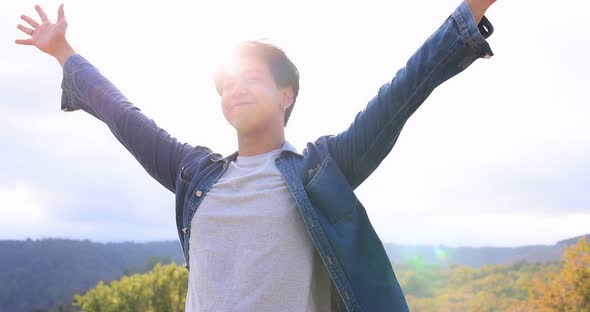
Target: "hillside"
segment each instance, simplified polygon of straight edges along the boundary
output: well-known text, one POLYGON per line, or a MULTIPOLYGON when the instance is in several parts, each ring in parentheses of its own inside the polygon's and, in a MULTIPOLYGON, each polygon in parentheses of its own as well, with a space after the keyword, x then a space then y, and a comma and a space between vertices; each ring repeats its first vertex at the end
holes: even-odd
POLYGON ((556 261, 559 259, 562 249, 562 245, 544 245, 513 247, 459 247, 455 248, 442 246, 408 246, 389 244, 385 244, 385 249, 393 263, 401 264, 411 261, 420 260, 426 264, 433 265, 447 266, 452 265, 463 265, 478 268, 484 265, 513 264, 522 261, 543 263, 556 261))
POLYGON ((183 264, 179 242, 157 242, 140 244, 136 243, 97 243, 86 240, 82 241, 63 239, 42 239, 44 240, 6 241, 0 241, 0 312, 30 312, 34 307, 47 308, 68 300, 76 293, 81 293, 93 287, 101 280, 108 281, 119 278, 125 273, 130 273, 144 271, 148 261, 152 256, 167 257, 178 264, 183 264))
MULTIPOLYGON (((92 288, 101 280, 107 282, 119 278, 123 275, 146 271, 157 261, 163 262, 172 261, 179 265, 183 264, 180 246, 177 241, 168 241, 144 243, 99 243, 86 240, 52 239, 31 240, 22 241, 6 240, 0 242, 0 299, 0 311, 20 312, 42 311, 68 301, 76 293, 82 293, 92 288)), ((390 244, 385 244, 386 250, 395 267, 418 261, 426 265, 437 265, 443 267, 453 265, 464 265, 477 268, 485 265, 512 264, 524 261, 545 263, 559 261, 562 245, 574 242, 582 236, 561 241, 554 245, 527 246, 510 248, 490 247, 473 248, 469 247, 454 248, 442 246, 409 246, 390 244)))

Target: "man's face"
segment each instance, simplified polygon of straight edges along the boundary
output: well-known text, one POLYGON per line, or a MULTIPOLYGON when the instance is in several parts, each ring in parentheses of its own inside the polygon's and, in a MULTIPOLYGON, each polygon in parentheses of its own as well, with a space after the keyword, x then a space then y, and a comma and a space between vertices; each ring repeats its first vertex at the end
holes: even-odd
POLYGON ((292 102, 293 93, 291 87, 281 88, 276 85, 271 71, 267 64, 260 59, 239 57, 228 67, 223 84, 223 92, 221 96, 221 101, 223 113, 228 122, 240 133, 250 133, 283 125, 285 110, 292 102))

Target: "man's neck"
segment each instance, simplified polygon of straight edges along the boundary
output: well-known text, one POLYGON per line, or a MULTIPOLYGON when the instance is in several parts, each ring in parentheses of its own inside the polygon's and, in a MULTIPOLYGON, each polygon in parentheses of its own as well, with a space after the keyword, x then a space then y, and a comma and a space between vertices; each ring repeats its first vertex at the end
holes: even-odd
POLYGON ((281 148, 285 142, 284 127, 280 127, 277 129, 265 129, 265 130, 247 134, 238 133, 238 154, 241 156, 253 156, 262 154, 281 148))

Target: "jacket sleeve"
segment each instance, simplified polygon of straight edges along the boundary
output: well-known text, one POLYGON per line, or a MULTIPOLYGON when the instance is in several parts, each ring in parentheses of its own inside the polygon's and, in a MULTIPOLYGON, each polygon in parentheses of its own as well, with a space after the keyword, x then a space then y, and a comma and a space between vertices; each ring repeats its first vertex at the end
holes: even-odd
POLYGON ((357 114, 351 125, 344 131, 336 135, 331 135, 326 138, 330 154, 346 177, 353 188, 358 187, 377 167, 392 149, 405 123, 408 119, 433 91, 440 84, 464 70, 478 58, 489 58, 494 55, 485 39, 494 31, 488 19, 484 16, 478 26, 466 1, 464 0, 444 22, 422 45, 409 59, 404 67, 398 70, 393 79, 380 87, 376 96, 370 100, 365 108, 357 114))
POLYGON ((90 114, 106 124, 119 142, 132 154, 148 173, 162 185, 175 194, 176 180, 181 161, 193 148, 188 144, 179 142, 164 130, 158 127, 154 121, 143 114, 139 108, 135 106, 106 78, 89 62, 79 54, 74 54, 66 60, 63 70, 61 109, 67 112, 82 110, 90 114))

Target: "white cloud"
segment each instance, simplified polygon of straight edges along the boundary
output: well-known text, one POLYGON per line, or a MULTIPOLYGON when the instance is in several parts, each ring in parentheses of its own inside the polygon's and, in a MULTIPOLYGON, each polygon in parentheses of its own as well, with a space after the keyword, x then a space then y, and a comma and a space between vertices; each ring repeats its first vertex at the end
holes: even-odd
POLYGON ((0 197, 2 200, 2 206, 0 222, 12 221, 19 220, 19 222, 28 223, 37 223, 43 216, 43 207, 47 198, 48 193, 37 192, 28 184, 18 180, 13 187, 0 188, 0 197))
POLYGON ((6 185, 0 187, 0 237, 5 238, 19 238, 30 237, 39 235, 47 225, 55 224, 56 221, 51 212, 53 208, 63 204, 67 201, 67 197, 62 194, 49 191, 40 187, 29 181, 17 179, 14 184, 6 185))

